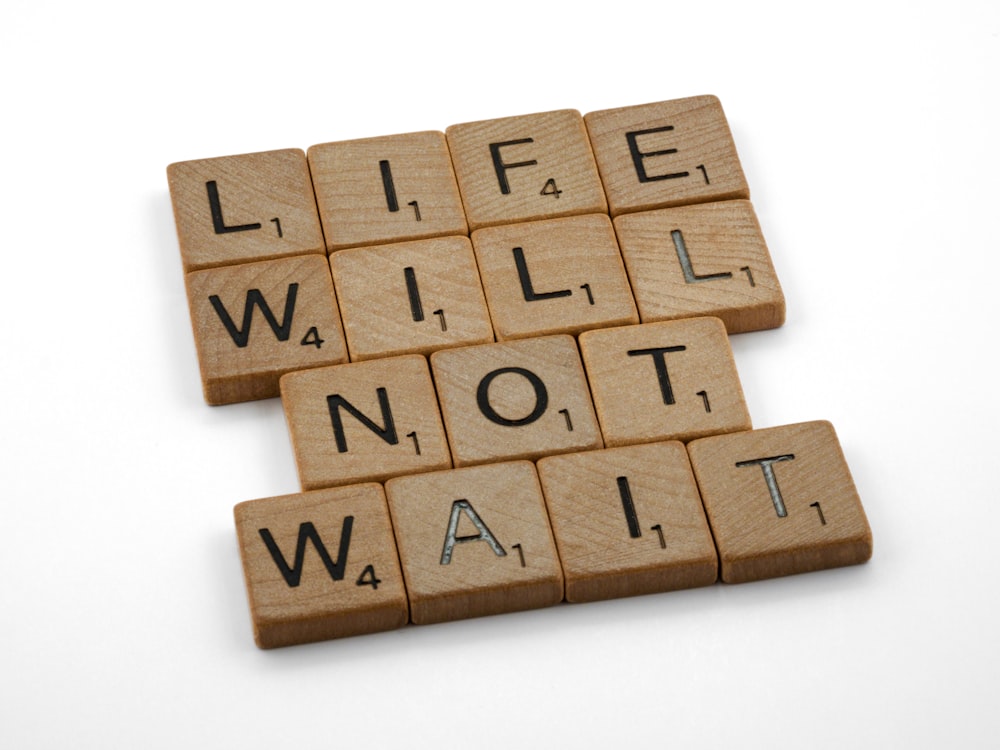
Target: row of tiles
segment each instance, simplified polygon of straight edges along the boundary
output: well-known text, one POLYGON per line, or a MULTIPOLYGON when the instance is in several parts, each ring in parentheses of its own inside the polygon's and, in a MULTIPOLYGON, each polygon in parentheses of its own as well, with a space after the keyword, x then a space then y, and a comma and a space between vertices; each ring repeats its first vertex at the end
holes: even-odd
POLYGON ((561 601, 584 602, 709 585, 718 580, 736 583, 865 562, 872 554, 871 531, 835 431, 828 422, 813 422, 704 438, 685 445, 671 441, 551 456, 536 462, 516 461, 397 477, 382 484, 360 484, 245 502, 235 507, 235 522, 256 643, 267 648, 387 630, 409 623, 426 624, 553 605, 561 601))
POLYGON ((749 198, 749 191, 722 106, 714 96, 701 96, 589 113, 585 117, 575 110, 562 110, 453 125, 446 132, 428 131, 313 145, 307 152, 291 149, 177 162, 168 166, 167 175, 185 271, 308 253, 468 233, 484 227, 590 213, 619 214, 690 204, 749 198))
POLYGON ((590 329, 709 315, 721 318, 730 334, 776 327, 783 323, 786 304, 750 201, 736 200, 629 214, 615 218, 594 214, 480 229, 468 237, 446 237, 342 250, 328 257, 316 254, 196 271, 187 275, 188 296, 207 402, 217 404, 275 396, 279 374, 290 370, 413 353, 427 355, 444 348, 562 333, 575 335, 590 329))

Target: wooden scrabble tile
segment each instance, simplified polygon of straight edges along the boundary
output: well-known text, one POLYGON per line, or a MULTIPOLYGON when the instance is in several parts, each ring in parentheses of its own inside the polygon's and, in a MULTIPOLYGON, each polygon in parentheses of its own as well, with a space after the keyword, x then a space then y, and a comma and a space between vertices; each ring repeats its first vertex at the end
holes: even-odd
POLYGON ((717 554, 683 443, 672 441, 547 457, 536 463, 564 573, 567 602, 582 602, 667 591, 713 584, 717 578, 717 554))
POLYGON ((694 318, 684 320, 591 331, 580 335, 580 346, 605 444, 610 447, 663 440, 688 440, 709 435, 751 429, 751 423, 726 331, 718 318, 694 318))
POLYGON ((412 623, 426 624, 549 606, 560 602, 563 594, 562 574, 534 465, 524 461, 402 477, 386 482, 386 490, 408 594, 412 623))
POLYGON ((560 335, 439 351, 431 356, 431 365, 455 466, 526 458, 533 459, 544 455, 603 447, 598 426, 576 344, 572 336, 560 335))
POLYGON ((607 203, 582 118, 575 109, 549 112, 453 125, 445 130, 470 228, 474 230, 486 226, 589 213, 607 213, 607 203))
POLYGON ((866 562, 872 555, 872 534, 833 426, 829 422, 817 421, 697 440, 687 445, 720 557, 722 579, 730 584, 866 562))
POLYGON ((280 376, 294 370, 347 362, 347 352, 332 283, 324 255, 306 255, 282 259, 192 272, 186 278, 189 306, 200 365, 205 399, 209 404, 223 404, 278 396, 280 376))
POLYGON ((280 380, 282 400, 302 487, 307 490, 370 481, 382 481, 396 475, 451 468, 450 456, 426 359, 418 354, 395 357, 290 373, 280 380))
POLYGON ((725 114, 718 99, 712 95, 688 98, 593 112, 586 115, 585 120, 612 215, 678 205, 749 197, 749 191, 725 114))
POLYGON ((470 240, 466 237, 443 237, 411 242, 342 250, 330 256, 333 278, 341 304, 343 321, 352 361, 410 353, 428 354, 442 348, 492 342, 494 336, 470 240))
POLYGON ((467 234, 467 225, 444 134, 436 130, 314 145, 307 152, 328 251, 346 247, 386 243, 438 236, 467 234))
POLYGON ((602 213, 479 229, 471 235, 497 339, 505 340, 560 333, 575 334, 587 329, 637 323, 639 319, 610 219, 602 213))
POLYGON ((256 643, 263 649, 394 629, 408 623, 408 604, 383 488, 377 484, 367 484, 243 502, 233 509, 256 643))
POLYGON ((171 163, 166 170, 183 264, 186 271, 306 254, 324 252, 324 243, 305 154, 298 148, 171 163))
POLYGON ((642 322, 648 322, 709 315, 721 318, 730 334, 779 327, 785 320, 785 300, 755 213, 749 200, 732 200, 629 214, 615 218, 614 223, 642 322))

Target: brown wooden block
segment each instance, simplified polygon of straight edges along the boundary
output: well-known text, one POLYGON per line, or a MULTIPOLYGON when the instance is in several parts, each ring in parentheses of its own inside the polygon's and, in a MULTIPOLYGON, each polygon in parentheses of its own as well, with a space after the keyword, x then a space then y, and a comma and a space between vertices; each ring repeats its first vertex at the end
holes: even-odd
POLYGON ((549 606, 561 602, 563 591, 562 574, 535 469, 531 462, 524 461, 402 477, 388 481, 386 489, 410 604, 411 619, 414 624, 426 624, 549 606))
POLYGON ((561 335, 439 351, 431 356, 431 365, 455 466, 526 458, 533 459, 545 455, 604 447, 575 341, 571 336, 561 335))
POLYGON ((196 271, 186 276, 189 306, 200 365, 205 399, 210 404, 223 404, 279 396, 279 376, 294 370, 347 362, 347 352, 333 287, 325 257, 321 255, 307 255, 290 258, 196 271))
POLYGON ((749 197, 749 191, 725 114, 718 99, 712 95, 688 98, 593 112, 586 115, 585 120, 610 207, 611 215, 678 205, 749 197))
POLYGON ((307 152, 328 251, 346 247, 402 241, 438 236, 467 234, 468 229, 444 134, 436 130, 314 145, 307 152))
POLYGON ((473 233, 472 239, 497 339, 505 340, 560 333, 575 334, 587 329, 637 323, 639 319, 610 219, 603 213, 479 229, 473 233))
POLYGON ((710 435, 751 429, 751 423, 726 331, 718 318, 694 318, 683 320, 592 331, 580 335, 580 346, 605 444, 610 447, 663 440, 689 440, 710 435))
POLYGON ((167 174, 181 253, 185 271, 306 254, 324 252, 324 243, 305 154, 299 149, 280 150, 187 161, 168 165, 167 174))
POLYGON ((235 506, 234 514, 256 644, 263 649, 395 629, 408 623, 408 606, 391 524, 382 487, 377 484, 367 484, 250 501, 235 506))
POLYGON ((641 318, 646 322, 710 315, 721 318, 730 334, 779 327, 785 320, 785 300, 755 213, 749 200, 733 200, 630 214, 617 217, 614 222, 641 318))
POLYGON ((539 460, 537 466, 565 578, 566 601, 583 602, 709 585, 716 581, 718 566, 716 551, 683 443, 672 441, 548 457, 539 460))
POLYGON ((426 359, 418 355, 402 356, 290 373, 280 380, 282 400, 302 487, 307 490, 370 481, 382 481, 396 475, 451 468, 451 460, 426 359))
POLYGON ((720 557, 722 579, 730 584, 866 562, 872 555, 872 534, 833 426, 824 420, 701 439, 687 445, 720 557))
POLYGON ((439 349, 492 342, 494 336, 470 240, 466 237, 444 237, 405 243, 341 250, 330 256, 330 265, 341 306, 347 343, 353 361, 410 353, 428 354, 439 349))
POLYGON ((586 213, 607 213, 607 202, 581 115, 575 109, 549 112, 453 125, 445 130, 470 229, 586 213))

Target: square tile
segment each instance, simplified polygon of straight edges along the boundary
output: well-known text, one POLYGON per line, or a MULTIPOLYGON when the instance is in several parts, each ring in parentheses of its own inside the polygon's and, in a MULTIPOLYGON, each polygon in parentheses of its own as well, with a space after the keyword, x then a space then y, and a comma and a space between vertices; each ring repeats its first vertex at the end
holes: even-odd
POLYGON ((280 150, 179 162, 167 166, 167 176, 183 264, 186 271, 306 254, 324 253, 324 243, 305 154, 301 149, 280 150))
POLYGON ((829 422, 817 421, 697 440, 687 446, 719 553, 723 582, 737 583, 867 562, 872 553, 872 533, 834 428, 829 422))
POLYGON ((610 447, 665 440, 687 441, 708 435, 751 429, 751 423, 728 337, 721 321, 716 318, 694 318, 684 320, 591 331, 580 335, 580 346, 605 444, 610 447))
POLYGON ((412 353, 428 354, 443 348, 493 342, 494 335, 471 243, 467 237, 444 237, 410 242, 342 250, 330 255, 330 264, 342 311, 343 324, 352 361, 412 353))
POLYGON ((450 468, 451 460, 426 359, 418 354, 294 372, 284 376, 280 382, 282 400, 302 487, 307 490, 362 482, 383 481, 393 476, 450 468))
POLYGON ((233 509, 255 639, 260 648, 271 648, 401 628, 408 620, 408 604, 383 488, 377 484, 367 484, 242 502, 233 509))
POLYGON ((411 240, 444 235, 465 235, 468 230, 444 134, 436 131, 419 132, 314 145, 308 149, 308 160, 328 250, 332 252, 340 248, 411 240))
POLYGON ((748 188, 728 123, 719 100, 709 95, 599 111, 586 114, 585 120, 610 207, 611 215, 679 205, 750 197, 748 188))
POLYGON ((638 315, 610 219, 602 213, 479 229, 471 235, 497 339, 505 340, 561 333, 575 334, 592 328, 639 323, 638 315))
POLYGON ((604 447, 575 340, 570 336, 553 336, 439 351, 431 356, 431 365, 455 467, 496 461, 537 458, 544 455, 604 447))
POLYGON ((386 490, 410 604, 412 623, 426 624, 542 607, 559 603, 563 593, 562 574, 534 465, 525 461, 402 477, 387 481, 386 490))
POLYGON ((710 315, 721 318, 730 334, 779 327, 785 320, 785 300, 752 204, 745 200, 734 200, 629 214, 617 217, 614 222, 642 322, 649 322, 710 315))
POLYGON ((446 133, 470 229, 474 230, 482 227, 588 213, 607 213, 607 203, 582 118, 574 109, 549 112, 459 124, 447 128, 446 133))
POLYGON ((279 396, 279 376, 291 371, 346 362, 348 356, 333 286, 325 257, 321 255, 307 255, 193 272, 186 279, 189 306, 200 365, 205 399, 209 404, 224 404, 279 396))
POLYGON ((565 577, 566 601, 583 602, 709 585, 717 580, 718 559, 684 444, 673 441, 546 457, 538 460, 537 467, 565 577))

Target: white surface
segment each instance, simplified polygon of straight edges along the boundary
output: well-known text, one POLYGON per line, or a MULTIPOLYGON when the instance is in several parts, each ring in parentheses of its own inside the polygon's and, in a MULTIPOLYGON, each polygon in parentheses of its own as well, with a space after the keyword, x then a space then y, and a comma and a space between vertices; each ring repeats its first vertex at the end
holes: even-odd
POLYGON ((845 2, 807 8, 790 3, 612 3, 604 6, 538 1, 500 3, 197 3, 8 3, 0 21, 3 247, 0 539, 0 746, 5 748, 370 747, 989 747, 1000 737, 996 678, 1000 663, 995 425, 1000 417, 995 356, 998 271, 1000 7, 994 2, 845 2), (296 491, 297 479, 279 402, 209 408, 202 400, 164 169, 173 161, 444 127, 459 122, 569 107, 584 112, 706 93, 721 97, 788 302, 788 324, 780 330, 734 337, 734 351, 756 427, 827 418, 836 426, 875 534, 875 556, 869 565, 779 580, 536 611, 265 652, 253 645, 231 513, 238 501, 296 491))

